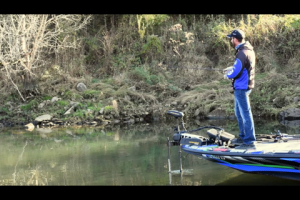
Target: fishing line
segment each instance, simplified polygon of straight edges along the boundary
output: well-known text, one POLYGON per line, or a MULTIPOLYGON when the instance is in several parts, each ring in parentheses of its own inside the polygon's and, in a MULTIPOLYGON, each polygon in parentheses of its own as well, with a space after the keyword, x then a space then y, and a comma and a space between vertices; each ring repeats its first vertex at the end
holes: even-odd
POLYGON ((203 70, 218 71, 223 71, 223 69, 209 68, 194 67, 189 67, 175 66, 177 67, 173 66, 169 66, 168 68, 183 69, 190 69, 203 70))

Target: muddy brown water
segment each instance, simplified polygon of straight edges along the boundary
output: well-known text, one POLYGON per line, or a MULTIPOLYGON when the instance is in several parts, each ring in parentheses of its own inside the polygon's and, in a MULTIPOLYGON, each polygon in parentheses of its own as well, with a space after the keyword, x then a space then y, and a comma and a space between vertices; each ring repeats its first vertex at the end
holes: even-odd
MULTIPOLYGON (((18 128, 0 129, 0 185, 143 185, 147 186, 156 185, 187 185, 200 186, 229 185, 300 185, 300 181, 296 181, 262 175, 247 174, 182 152, 183 177, 178 173, 179 165, 178 147, 171 147, 171 168, 173 172, 170 177, 168 173, 168 149, 166 143, 168 137, 173 138, 173 128, 176 122, 165 124, 157 123, 149 124, 136 124, 101 128, 97 127, 73 127, 50 129, 36 129, 29 131, 18 128)), ((256 119, 255 124, 256 134, 263 134, 273 132, 279 129, 289 134, 299 134, 299 128, 282 126, 279 122, 256 119)), ((187 123, 186 128, 190 130, 200 126, 213 125, 222 127, 228 132, 238 135, 237 121, 233 120, 203 120, 198 124, 191 122, 187 123)), ((197 134, 205 134, 206 129, 197 134)))

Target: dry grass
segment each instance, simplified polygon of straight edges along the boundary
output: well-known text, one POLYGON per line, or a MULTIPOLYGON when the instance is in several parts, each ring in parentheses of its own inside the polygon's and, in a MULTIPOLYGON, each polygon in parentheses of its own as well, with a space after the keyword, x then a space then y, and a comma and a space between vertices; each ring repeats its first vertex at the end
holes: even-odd
POLYGON ((124 84, 127 80, 127 78, 126 73, 120 73, 120 74, 113 76, 113 79, 116 85, 120 85, 119 86, 124 84))
MULTIPOLYGON (((233 106, 232 102, 233 98, 232 94, 230 92, 230 82, 228 82, 228 86, 226 85, 221 85, 220 81, 215 80, 205 84, 202 84, 194 85, 191 91, 187 91, 183 93, 178 97, 168 100, 168 102, 172 102, 176 99, 181 105, 185 105, 184 112, 192 114, 194 113, 196 109, 200 109, 202 114, 206 115, 207 114, 213 110, 221 106, 226 107, 226 105, 230 105, 233 106)), ((229 109, 233 111, 233 108, 229 109)))
POLYGON ((114 92, 114 95, 117 97, 126 97, 124 96, 128 95, 129 89, 128 91, 128 86, 125 85, 125 86, 120 87, 119 89, 114 92))
POLYGON ((128 93, 132 98, 133 99, 137 100, 135 101, 142 100, 144 102, 148 102, 148 101, 153 103, 157 103, 156 97, 153 95, 148 93, 140 92, 129 91, 128 93))
POLYGON ((284 71, 293 73, 294 72, 298 72, 299 74, 300 70, 300 50, 296 50, 298 51, 295 51, 294 56, 291 57, 288 61, 286 66, 284 67, 285 69, 284 71))
POLYGON ((104 99, 116 96, 114 95, 115 91, 114 89, 110 88, 105 88, 99 91, 101 91, 99 98, 97 99, 99 100, 104 99))
POLYGON ((95 83, 91 84, 91 89, 103 90, 109 88, 109 89, 113 89, 113 86, 110 84, 105 83, 101 82, 97 82, 99 83, 95 83))

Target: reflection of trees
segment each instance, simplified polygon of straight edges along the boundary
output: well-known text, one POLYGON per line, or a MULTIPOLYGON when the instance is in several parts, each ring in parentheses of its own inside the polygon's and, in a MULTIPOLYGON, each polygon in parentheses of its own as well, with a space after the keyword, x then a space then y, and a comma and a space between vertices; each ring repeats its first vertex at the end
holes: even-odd
MULTIPOLYGON (((139 125, 125 129, 112 127, 104 130, 98 127, 78 129, 62 129, 54 130, 46 134, 47 137, 42 137, 38 131, 34 130, 30 133, 26 132, 16 134, 12 132, 0 135, 0 148, 1 154, 6 154, 8 162, 0 161, 0 168, 2 175, 0 178, 0 185, 91 185, 95 184, 99 185, 135 185, 142 180, 144 184, 149 184, 146 179, 151 179, 150 177, 146 178, 144 174, 148 171, 154 169, 158 172, 165 169, 160 169, 159 162, 156 161, 162 150, 155 150, 155 147, 150 147, 162 137, 169 135, 169 131, 163 131, 164 127, 153 127, 145 125, 139 125), (124 176, 132 177, 130 183, 124 180, 124 176), (98 163, 94 164, 96 158, 98 163), (141 151, 136 150, 142 147, 141 151), (57 144, 57 140, 62 141, 57 144), (104 150, 106 146, 106 155, 104 150), (142 144, 137 146, 135 144, 142 144)), ((158 176, 157 173, 152 173, 151 176, 158 176)), ((152 184, 156 182, 152 180, 152 184)))
POLYGON ((28 145, 28 141, 26 140, 18 159, 16 163, 14 168, 14 172, 11 179, 5 179, 6 181, 7 182, 3 181, 3 183, 7 183, 9 185, 48 185, 48 179, 46 175, 40 170, 40 166, 38 165, 35 166, 35 168, 27 170, 22 170, 24 169, 18 170, 17 170, 19 162, 23 159, 23 155, 25 151, 26 146, 28 145))
POLYGON ((17 176, 12 178, 6 178, 2 180, 0 180, 0 185, 37 185, 35 186, 42 185, 48 185, 50 184, 48 183, 53 181, 53 176, 49 175, 49 174, 46 170, 42 170, 41 168, 42 167, 37 165, 34 168, 25 170, 23 169, 18 170, 17 172, 17 176))
POLYGON ((13 174, 13 183, 16 183, 17 169, 18 164, 21 159, 22 159, 23 155, 23 154, 28 143, 27 139, 25 143, 25 144, 19 157, 15 166, 15 170, 13 174))
MULTIPOLYGON (((168 185, 168 177, 167 168, 163 168, 167 163, 167 153, 166 138, 173 135, 173 130, 169 124, 159 124, 158 126, 152 125, 138 125, 123 127, 108 127, 105 129, 95 127, 91 128, 73 129, 58 129, 46 134, 47 137, 41 137, 39 132, 35 130, 28 134, 27 132, 15 134, 6 132, 0 135, 0 171, 0 185, 7 185, 168 185), (55 140, 61 140, 58 144, 55 140), (15 177, 11 176, 15 171, 15 177), (23 158, 18 161, 19 157, 23 158)), ((198 166, 199 159, 190 155, 187 159, 183 159, 183 167, 190 165, 198 166)), ((172 170, 178 169, 178 148, 172 149, 172 170)), ((200 178, 185 177, 184 184, 187 185, 199 183, 200 178)), ((174 175, 174 184, 179 183, 174 175)))
POLYGON ((59 165, 56 165, 53 167, 40 163, 32 167, 28 167, 28 169, 21 168, 16 171, 17 176, 13 177, 6 176, 6 178, 0 180, 0 185, 35 185, 39 186, 42 185, 84 185, 88 184, 88 180, 92 180, 92 171, 88 170, 88 166, 84 165, 82 168, 83 163, 79 163, 77 158, 73 158, 59 165))
POLYGON ((40 170, 40 166, 36 165, 34 169, 28 170, 23 171, 22 175, 20 177, 18 186, 21 182, 21 185, 37 185, 35 186, 42 185, 48 185, 48 178, 50 182, 51 180, 51 176, 49 177, 47 172, 40 170))

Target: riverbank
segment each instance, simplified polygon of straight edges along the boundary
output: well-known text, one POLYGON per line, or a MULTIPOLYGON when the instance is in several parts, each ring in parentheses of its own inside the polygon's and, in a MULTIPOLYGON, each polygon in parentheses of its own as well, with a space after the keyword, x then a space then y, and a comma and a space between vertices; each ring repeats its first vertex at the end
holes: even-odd
POLYGON ((78 45, 77 49, 60 51, 50 56, 45 51, 44 64, 33 67, 28 76, 25 71, 17 71, 5 74, 5 67, 1 65, 0 94, 0 123, 4 126, 11 126, 15 124, 26 124, 31 123, 35 126, 83 125, 100 126, 109 124, 144 123, 150 123, 156 121, 167 121, 169 117, 166 113, 170 110, 177 110, 183 112, 186 118, 195 120, 219 118, 234 118, 234 100, 231 88, 231 81, 223 78, 222 69, 232 65, 234 61, 234 50, 224 36, 236 28, 243 28, 246 33, 246 38, 254 47, 257 59, 256 65, 255 86, 250 96, 250 100, 253 116, 272 119, 285 120, 292 118, 300 119, 300 91, 299 44, 294 42, 300 32, 297 26, 298 16, 294 15, 259 15, 236 16, 219 15, 212 19, 193 15, 194 18, 171 15, 130 15, 118 16, 118 20, 113 15, 108 17, 118 22, 116 26, 109 26, 99 19, 106 20, 105 16, 96 15, 83 18, 92 20, 87 24, 86 31, 77 32, 78 45), (148 23, 151 28, 143 29, 140 23, 148 23), (153 21, 146 21, 150 17, 153 21))
MULTIPOLYGON (((125 83, 120 83, 116 85, 113 80, 109 85, 106 81, 93 83, 87 83, 88 86, 82 82, 78 83, 71 89, 67 89, 51 93, 58 95, 53 97, 44 95, 36 94, 32 100, 28 99, 28 103, 24 103, 8 101, 1 105, 1 110, 0 123, 4 126, 11 126, 14 124, 19 124, 24 125, 30 123, 42 126, 71 125, 87 125, 96 126, 109 124, 150 122, 157 121, 166 121, 171 117, 167 115, 167 110, 177 110, 184 113, 186 119, 230 119, 235 118, 234 111, 234 100, 233 95, 230 91, 230 82, 220 79, 205 84, 191 85, 187 87, 183 85, 176 90, 166 89, 170 84, 147 85, 146 83, 130 80, 131 84, 125 83), (161 88, 165 88, 162 93, 161 88)), ((253 115, 255 118, 260 117, 272 119, 286 120, 291 119, 299 119, 300 115, 298 89, 292 86, 299 82, 299 79, 288 79, 283 75, 277 74, 273 76, 260 74, 256 75, 256 88, 251 92, 250 99, 253 115), (277 85, 272 85, 281 82, 280 78, 291 84, 277 85), (265 75, 264 79, 260 78, 265 75)), ((59 88, 64 88, 63 84, 58 84, 54 87, 54 92, 59 88)), ((177 79, 179 82, 184 80, 177 79)))
MULTIPOLYGON (((87 86, 81 82, 77 84, 72 89, 60 91, 57 96, 52 97, 36 94, 32 100, 28 99, 28 103, 22 103, 9 101, 1 105, 1 116, 0 122, 3 126, 24 125, 30 123, 41 126, 76 125, 82 125, 99 126, 109 124, 138 123, 150 123, 156 121, 166 121, 172 117, 167 115, 167 110, 177 110, 184 113, 186 119, 192 119, 196 120, 205 119, 231 119, 235 118, 234 111, 234 104, 233 95, 230 91, 229 83, 221 79, 203 84, 191 85, 187 88, 182 87, 175 91, 173 90, 165 91, 163 96, 158 87, 168 87, 168 84, 150 86, 144 83, 132 81, 131 85, 125 87, 127 84, 116 85, 103 82, 91 83, 87 86)), ((256 118, 260 117, 279 120, 300 119, 299 98, 297 95, 297 86, 295 90, 292 86, 299 82, 299 79, 288 79, 282 75, 275 74, 278 77, 269 77, 265 80, 261 79, 262 74, 257 74, 256 79, 256 87, 250 95, 250 99, 253 115, 256 118), (274 82, 280 82, 280 78, 290 82, 285 88, 280 85, 271 87, 274 82), (291 96, 283 96, 288 93, 291 96), (269 97, 273 94, 273 100, 269 97), (292 88, 295 92, 290 92, 292 88)), ((56 88, 61 88, 64 86, 57 83, 56 88)))

